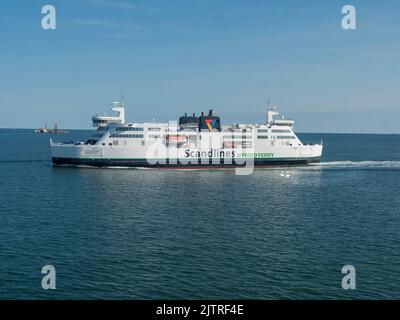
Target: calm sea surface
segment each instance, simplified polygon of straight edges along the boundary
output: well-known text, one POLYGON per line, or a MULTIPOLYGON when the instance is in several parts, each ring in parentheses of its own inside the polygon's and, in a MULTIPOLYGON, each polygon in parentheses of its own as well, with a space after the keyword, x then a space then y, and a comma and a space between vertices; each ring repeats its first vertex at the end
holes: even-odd
MULTIPOLYGON (((400 298, 400 135, 299 134, 305 142, 316 142, 323 138, 325 146, 323 161, 320 165, 288 169, 290 177, 281 176, 283 169, 259 169, 249 176, 236 176, 232 170, 218 171, 179 171, 77 168, 54 168, 50 160, 49 135, 36 135, 26 130, 0 130, 0 298, 47 299, 179 299, 183 298, 196 299, 309 299, 400 298), (57 290, 47 292, 41 288, 41 267, 48 264, 54 265, 57 272, 57 290), (348 264, 354 265, 357 271, 357 290, 346 291, 341 288, 342 267, 348 264)), ((52 139, 68 140, 85 137, 86 133, 77 131, 67 136, 57 135, 52 139)))

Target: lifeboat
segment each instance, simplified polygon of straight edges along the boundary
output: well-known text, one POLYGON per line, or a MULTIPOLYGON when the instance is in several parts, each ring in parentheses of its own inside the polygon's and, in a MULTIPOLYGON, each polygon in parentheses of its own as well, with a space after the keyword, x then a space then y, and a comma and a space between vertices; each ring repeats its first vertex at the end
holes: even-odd
POLYGON ((238 142, 226 141, 223 144, 223 148, 229 149, 233 148, 237 148, 239 145, 239 143, 238 142))
POLYGON ((166 137, 166 141, 170 144, 174 144, 185 143, 187 142, 188 138, 187 136, 177 135, 167 135, 166 137))

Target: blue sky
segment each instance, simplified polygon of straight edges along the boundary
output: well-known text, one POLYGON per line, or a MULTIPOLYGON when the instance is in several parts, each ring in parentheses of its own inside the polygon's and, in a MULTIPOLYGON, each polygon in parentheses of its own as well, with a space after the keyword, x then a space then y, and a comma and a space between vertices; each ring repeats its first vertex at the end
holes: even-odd
POLYGON ((306 132, 341 132, 400 133, 400 2, 396 0, 375 1, 275 0, 152 1, 104 0, 17 0, 0 2, 0 127, 32 128, 56 121, 64 128, 89 128, 92 113, 107 111, 109 103, 117 99, 124 92, 128 119, 132 121, 175 120, 181 113, 205 111, 211 107, 223 116, 222 122, 261 122, 265 117, 265 102, 270 98, 282 113, 296 119, 296 130, 306 132), (57 10, 57 30, 44 32, 41 27, 41 7, 47 4, 53 4, 57 10), (346 31, 341 28, 341 7, 346 4, 353 4, 357 10, 357 30, 346 31))

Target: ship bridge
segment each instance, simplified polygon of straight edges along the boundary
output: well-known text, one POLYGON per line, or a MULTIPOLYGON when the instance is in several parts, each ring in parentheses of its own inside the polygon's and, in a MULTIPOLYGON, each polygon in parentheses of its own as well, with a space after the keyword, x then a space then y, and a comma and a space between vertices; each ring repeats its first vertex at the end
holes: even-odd
POLYGON ((125 122, 125 110, 123 102, 114 102, 112 108, 111 106, 111 110, 118 113, 116 116, 108 116, 106 115, 100 116, 96 113, 92 118, 93 126, 98 128, 102 127, 106 127, 107 125, 111 123, 116 124, 124 124, 125 122))
POLYGON ((275 116, 280 114, 277 112, 275 107, 271 107, 268 101, 267 120, 267 124, 272 125, 278 126, 293 127, 294 125, 294 121, 289 119, 284 119, 284 117, 283 117, 280 119, 274 119, 274 115, 275 116))
POLYGON ((285 119, 281 119, 279 120, 274 120, 272 123, 272 125, 280 126, 284 126, 291 127, 294 125, 294 121, 292 120, 285 119))

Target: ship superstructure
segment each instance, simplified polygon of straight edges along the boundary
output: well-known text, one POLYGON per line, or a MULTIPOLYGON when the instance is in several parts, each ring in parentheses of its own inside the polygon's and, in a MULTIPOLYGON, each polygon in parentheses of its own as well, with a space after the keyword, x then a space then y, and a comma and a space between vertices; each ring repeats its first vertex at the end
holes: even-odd
POLYGON ((112 111, 117 112, 117 116, 102 116, 96 115, 92 118, 93 126, 97 128, 89 139, 83 142, 63 143, 56 143, 51 141, 52 159, 55 165, 83 165, 109 167, 115 166, 132 167, 181 168, 208 168, 237 167, 251 163, 255 166, 292 165, 306 164, 320 161, 323 148, 322 144, 303 144, 293 131, 294 121, 285 118, 275 119, 278 114, 275 108, 268 106, 266 122, 259 124, 239 124, 223 125, 220 117, 211 110, 206 114, 186 114, 180 117, 178 121, 173 121, 166 123, 151 122, 147 123, 125 122, 125 108, 123 102, 112 105, 112 111))

